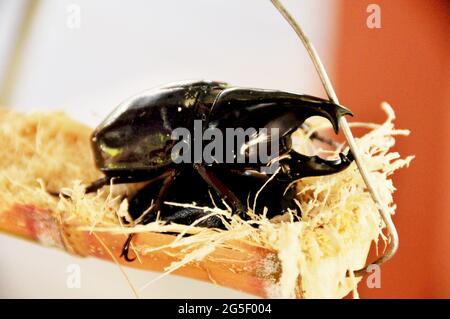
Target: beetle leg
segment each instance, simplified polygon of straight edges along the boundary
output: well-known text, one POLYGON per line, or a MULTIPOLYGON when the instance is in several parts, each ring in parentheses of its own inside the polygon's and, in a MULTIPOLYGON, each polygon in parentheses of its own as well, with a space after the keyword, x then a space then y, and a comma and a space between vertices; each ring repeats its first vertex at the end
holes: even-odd
POLYGON ((86 188, 85 192, 88 193, 95 192, 104 186, 108 185, 112 182, 114 184, 123 184, 130 183, 145 182, 152 183, 163 179, 167 177, 171 174, 171 171, 167 171, 154 178, 150 179, 140 177, 123 175, 125 176, 106 176, 95 181, 90 184, 86 188))
POLYGON ((225 178, 226 184, 230 180, 236 181, 234 191, 243 202, 246 199, 249 204, 253 205, 254 213, 262 212, 267 207, 266 217, 271 218, 278 215, 284 214, 288 209, 297 210, 299 209, 294 200, 296 193, 295 189, 290 188, 286 191, 291 183, 291 180, 285 179, 286 180, 275 179, 271 181, 269 180, 271 176, 255 170, 238 170, 232 169, 226 171, 222 176, 218 175, 221 179, 225 178), (258 197, 255 196, 259 193, 258 197))
POLYGON ((216 216, 211 216, 199 222, 198 221, 199 219, 204 217, 208 213, 201 209, 194 208, 190 207, 186 208, 178 208, 170 213, 171 214, 163 219, 168 223, 173 222, 179 224, 190 225, 195 222, 197 222, 196 226, 199 227, 215 228, 222 229, 226 229, 220 218, 216 216))
POLYGON ((194 167, 207 184, 212 187, 221 198, 223 200, 230 205, 233 211, 237 213, 243 217, 245 216, 246 211, 245 207, 235 194, 210 170, 207 169, 203 166, 198 164, 194 164, 194 167))
POLYGON ((131 258, 129 256, 129 250, 131 243, 132 240, 134 236, 134 233, 132 233, 128 235, 127 239, 124 244, 122 248, 122 251, 120 257, 124 257, 124 258, 127 262, 131 262, 135 260, 136 258, 137 257, 131 258))
POLYGON ((108 185, 110 183, 111 179, 111 177, 106 176, 96 180, 87 186, 85 190, 85 193, 90 193, 95 192, 104 186, 108 185))
MULTIPOLYGON (((153 215, 154 213, 159 211, 167 195, 167 194, 175 179, 177 172, 176 170, 170 170, 163 174, 165 177, 163 184, 158 194, 153 207, 151 209, 144 217, 141 223, 145 224, 149 223, 154 216, 153 215)), ((135 258, 129 258, 129 249, 133 238, 135 234, 131 233, 124 244, 120 257, 124 257, 126 261, 130 262, 135 260, 135 258)))
MULTIPOLYGON (((94 181, 86 187, 85 192, 85 193, 89 193, 96 192, 97 190, 110 183, 111 177, 105 176, 101 178, 94 181)), ((46 190, 48 191, 46 192, 55 197, 59 197, 61 195, 65 198, 69 198, 69 196, 61 193, 60 191, 54 191, 46 190)))

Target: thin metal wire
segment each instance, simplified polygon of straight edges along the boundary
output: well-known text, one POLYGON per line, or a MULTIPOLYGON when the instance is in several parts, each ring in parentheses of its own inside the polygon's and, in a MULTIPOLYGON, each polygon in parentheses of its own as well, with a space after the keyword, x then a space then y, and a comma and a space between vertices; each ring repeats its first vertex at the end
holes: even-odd
MULTIPOLYGON (((342 130, 346 138, 355 160, 361 175, 384 222, 390 238, 390 244, 383 255, 371 263, 379 265, 387 261, 393 257, 398 250, 399 242, 398 234, 387 207, 383 201, 374 185, 370 175, 365 165, 350 128, 345 117, 341 117, 339 123, 342 130)), ((339 101, 324 67, 317 52, 312 44, 299 25, 281 3, 279 0, 271 0, 272 3, 294 30, 304 45, 317 71, 326 92, 330 100, 335 104, 339 104, 339 101)), ((357 277, 366 274, 368 265, 363 268, 353 272, 357 277)))

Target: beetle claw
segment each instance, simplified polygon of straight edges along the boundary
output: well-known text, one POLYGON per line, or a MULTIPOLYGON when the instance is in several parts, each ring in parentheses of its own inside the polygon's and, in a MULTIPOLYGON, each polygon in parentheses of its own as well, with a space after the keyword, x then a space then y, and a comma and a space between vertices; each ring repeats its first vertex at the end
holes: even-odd
POLYGON ((131 262, 135 260, 136 258, 137 257, 131 258, 129 256, 129 250, 131 243, 132 239, 134 236, 134 234, 129 234, 129 235, 125 243, 124 243, 120 257, 123 257, 126 261, 131 262))
POLYGON ((325 160, 318 156, 307 156, 291 150, 289 153, 289 158, 282 161, 289 166, 289 171, 287 173, 289 179, 297 179, 312 176, 322 176, 337 173, 345 169, 352 163, 354 159, 353 154, 349 150, 347 154, 340 153, 338 159, 334 160, 325 160), (295 169, 297 168, 302 168, 299 170, 295 169))

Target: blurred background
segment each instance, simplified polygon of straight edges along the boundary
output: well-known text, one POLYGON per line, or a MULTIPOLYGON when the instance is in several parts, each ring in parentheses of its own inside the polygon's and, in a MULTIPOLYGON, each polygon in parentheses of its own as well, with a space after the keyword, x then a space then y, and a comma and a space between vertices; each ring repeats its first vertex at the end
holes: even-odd
MULTIPOLYGON (((193 0, 189 1, 99 0, 0 0, 0 105, 23 111, 63 110, 84 123, 95 126, 123 99, 145 89, 169 82, 188 79, 210 79, 226 81, 235 85, 279 89, 325 97, 320 82, 306 53, 296 36, 268 0, 193 0)), ((403 155, 417 155, 410 168, 399 171, 395 176, 397 213, 394 219, 400 234, 400 250, 393 260, 382 266, 381 288, 358 287, 362 298, 417 298, 450 297, 450 172, 449 168, 450 82, 450 2, 443 0, 352 0, 284 0, 285 4, 301 24, 318 50, 333 82, 341 102, 354 112, 356 121, 382 122, 386 117, 379 106, 381 101, 388 101, 397 113, 396 127, 411 129, 411 136, 399 139, 395 149, 403 155)), ((0 298, 69 298, 134 297, 115 264, 89 258, 80 258, 0 234, 0 298), (66 287, 67 269, 74 264, 80 265, 82 279, 81 288, 71 289, 66 287)), ((142 293, 143 298, 229 298, 252 297, 242 293, 175 276, 169 276, 155 283, 142 293)), ((141 287, 158 274, 128 269, 127 273, 135 286, 141 287)))

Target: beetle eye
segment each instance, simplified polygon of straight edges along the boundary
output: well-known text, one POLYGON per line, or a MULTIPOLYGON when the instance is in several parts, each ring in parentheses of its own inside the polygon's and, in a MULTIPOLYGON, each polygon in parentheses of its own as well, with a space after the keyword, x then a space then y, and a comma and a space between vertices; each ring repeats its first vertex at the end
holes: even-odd
POLYGON ((113 130, 106 133, 103 137, 103 141, 107 146, 112 147, 120 147, 126 144, 129 139, 131 135, 131 130, 128 128, 121 128, 119 129, 113 130))

